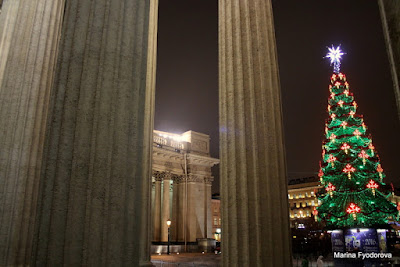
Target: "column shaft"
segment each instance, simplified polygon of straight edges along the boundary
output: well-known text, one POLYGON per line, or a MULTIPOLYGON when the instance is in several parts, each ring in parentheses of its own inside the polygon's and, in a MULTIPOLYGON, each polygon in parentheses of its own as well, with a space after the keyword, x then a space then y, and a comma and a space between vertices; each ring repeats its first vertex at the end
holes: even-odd
POLYGON ((186 228, 187 234, 186 233, 187 242, 196 242, 197 237, 202 237, 203 235, 204 228, 201 227, 202 222, 204 222, 204 192, 197 189, 202 186, 202 184, 189 181, 188 185, 187 212, 186 228))
POLYGON ((20 3, 20 0, 16 0, 14 1, 8 1, 3 4, 0 15, 0 74, 0 85, 2 84, 3 76, 11 44, 12 37, 14 30, 17 21, 16 21, 20 3))
POLYGON ((178 203, 179 197, 179 183, 177 178, 176 177, 173 181, 172 200, 172 208, 171 206, 172 211, 171 220, 172 220, 171 231, 171 241, 175 242, 176 241, 178 240, 178 233, 179 227, 178 229, 179 212, 178 214, 179 206, 179 201, 178 203))
POLYGON ((205 183, 205 227, 205 238, 213 238, 212 233, 212 222, 211 203, 211 196, 212 198, 211 189, 211 183, 205 183))
POLYGON ((177 241, 179 241, 183 242, 185 237, 184 238, 185 232, 185 183, 185 178, 182 178, 182 180, 178 185, 178 198, 177 203, 178 201, 178 207, 177 205, 178 210, 177 233, 177 241))
POLYGON ((1 127, 0 144, 0 266, 25 266, 30 264, 37 199, 45 132, 45 128, 47 121, 49 97, 53 80, 53 76, 64 8, 64 0, 35 0, 22 2, 18 1, 5 1, 0 18, 1 27, 0 39, 0 123, 1 127))
POLYGON ((380 10, 383 29, 389 61, 391 70, 392 77, 395 97, 398 111, 398 116, 400 120, 400 33, 400 2, 396 0, 378 0, 380 10))
POLYGON ((219 75, 221 185, 223 266, 291 266, 291 256, 284 143, 283 136, 280 89, 271 1, 249 0, 219 0, 219 75))
POLYGON ((154 206, 155 204, 155 209, 153 221, 153 241, 157 242, 161 241, 161 224, 160 226, 161 220, 161 182, 160 180, 156 180, 155 185, 155 201, 154 206))
POLYGON ((170 219, 170 180, 164 178, 163 183, 163 198, 162 207, 161 226, 161 241, 165 243, 168 239, 168 231, 167 220, 170 219))
POLYGON ((51 115, 46 135, 44 167, 41 178, 35 245, 33 259, 36 266, 150 266, 150 216, 152 136, 154 101, 155 47, 157 1, 127 0, 99 0, 93 1, 67 0, 53 93, 51 97, 51 115))

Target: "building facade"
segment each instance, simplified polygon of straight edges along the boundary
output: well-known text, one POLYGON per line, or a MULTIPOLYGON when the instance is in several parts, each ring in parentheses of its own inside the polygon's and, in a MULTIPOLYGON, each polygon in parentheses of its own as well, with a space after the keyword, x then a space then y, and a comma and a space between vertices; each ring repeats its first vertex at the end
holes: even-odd
POLYGON ((289 181, 288 189, 289 209, 290 223, 290 227, 293 228, 303 227, 307 219, 314 218, 313 212, 318 206, 317 192, 321 187, 320 182, 314 177, 305 177, 307 178, 294 179, 289 181))
POLYGON ((152 242, 164 242, 168 241, 168 229, 167 220, 171 219, 170 234, 171 242, 195 242, 200 238, 213 238, 212 229, 211 194, 211 186, 213 179, 211 172, 211 167, 219 163, 218 159, 210 157, 209 150, 209 136, 205 134, 192 131, 188 131, 180 135, 155 130, 153 136, 152 213, 153 223, 152 242))
POLYGON ((212 230, 213 238, 218 241, 220 242, 221 240, 221 226, 222 228, 221 216, 220 199, 219 195, 217 196, 213 196, 212 201, 211 199, 212 208, 211 206, 212 214, 212 230))

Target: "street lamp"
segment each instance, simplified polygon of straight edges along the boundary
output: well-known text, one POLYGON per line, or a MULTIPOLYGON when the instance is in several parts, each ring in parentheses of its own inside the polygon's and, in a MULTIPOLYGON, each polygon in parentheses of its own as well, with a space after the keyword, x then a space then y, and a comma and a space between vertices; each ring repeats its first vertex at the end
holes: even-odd
POLYGON ((167 253, 169 256, 170 252, 170 231, 171 221, 169 218, 166 223, 167 223, 168 229, 168 240, 167 253))
POLYGON ((216 231, 216 233, 218 238, 217 242, 218 240, 220 242, 221 228, 217 228, 216 231))

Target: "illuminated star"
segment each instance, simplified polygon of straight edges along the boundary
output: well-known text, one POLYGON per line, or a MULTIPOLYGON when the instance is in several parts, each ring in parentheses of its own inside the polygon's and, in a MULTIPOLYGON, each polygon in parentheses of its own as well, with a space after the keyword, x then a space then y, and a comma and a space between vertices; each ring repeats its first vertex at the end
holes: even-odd
POLYGON ((333 44, 331 48, 328 47, 329 52, 325 57, 325 58, 329 58, 331 62, 331 66, 333 63, 334 67, 334 71, 335 73, 339 73, 340 71, 340 64, 341 56, 345 54, 340 49, 340 44, 338 47, 334 48, 333 44))

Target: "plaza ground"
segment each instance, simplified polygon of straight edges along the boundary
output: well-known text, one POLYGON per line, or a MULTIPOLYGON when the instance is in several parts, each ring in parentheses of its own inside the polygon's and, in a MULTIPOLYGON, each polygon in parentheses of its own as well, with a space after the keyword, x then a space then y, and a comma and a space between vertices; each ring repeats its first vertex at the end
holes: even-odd
MULTIPOLYGON (((173 267, 177 266, 182 267, 195 267, 216 266, 214 267, 220 266, 221 262, 221 255, 216 255, 212 253, 204 253, 206 254, 198 253, 182 253, 178 254, 174 253, 175 254, 168 255, 164 254, 160 255, 153 254, 151 257, 151 261, 154 266, 159 267, 173 267)), ((293 259, 293 267, 301 266, 301 259, 293 259)), ((334 266, 331 260, 326 259, 324 263, 326 267, 334 266)), ((316 266, 316 259, 314 259, 309 262, 309 267, 316 266)))
POLYGON ((182 267, 200 267, 207 266, 207 267, 211 266, 215 267, 220 266, 221 260, 221 255, 216 255, 213 253, 182 253, 178 254, 174 253, 169 255, 166 254, 158 255, 155 254, 151 255, 151 261, 154 266, 159 267, 173 267, 177 266, 182 267))

